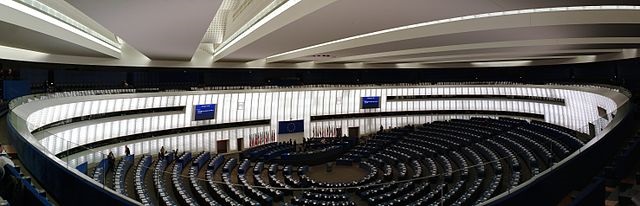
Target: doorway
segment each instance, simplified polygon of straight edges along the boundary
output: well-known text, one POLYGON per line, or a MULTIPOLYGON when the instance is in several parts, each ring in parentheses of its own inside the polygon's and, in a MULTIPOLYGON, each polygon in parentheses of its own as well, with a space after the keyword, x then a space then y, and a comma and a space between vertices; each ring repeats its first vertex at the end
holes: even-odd
POLYGON ((236 142, 237 142, 237 149, 238 151, 242 151, 244 149, 243 144, 244 146, 243 142, 243 138, 238 138, 236 142))
POLYGON ((349 127, 348 129, 348 133, 349 137, 359 137, 359 127, 349 127))
POLYGON ((219 154, 226 153, 228 152, 228 148, 229 140, 221 140, 217 141, 217 153, 219 154))
POLYGON ((342 135, 342 128, 335 128, 335 135, 336 133, 335 137, 341 137, 342 135))

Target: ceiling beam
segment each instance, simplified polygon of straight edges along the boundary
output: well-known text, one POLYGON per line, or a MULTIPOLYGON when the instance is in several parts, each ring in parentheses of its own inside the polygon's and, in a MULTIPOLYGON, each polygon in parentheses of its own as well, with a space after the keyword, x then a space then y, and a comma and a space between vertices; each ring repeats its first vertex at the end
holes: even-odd
POLYGON ((80 46, 103 54, 115 58, 120 58, 121 54, 120 48, 115 47, 77 28, 32 8, 17 2, 18 1, 3 1, 0 4, 0 20, 5 22, 48 35, 80 46))
POLYGON ((445 59, 468 59, 480 57, 510 57, 542 55, 565 54, 583 54, 604 53, 608 53, 621 52, 623 49, 576 49, 574 50, 570 49, 568 50, 560 50, 538 51, 512 51, 500 52, 478 53, 461 54, 453 55, 429 56, 421 57, 417 58, 399 59, 376 61, 369 61, 364 63, 409 63, 424 62, 437 61, 445 59))
POLYGON ((335 51, 405 40, 468 32, 531 27, 572 25, 607 24, 640 24, 640 12, 633 10, 589 10, 587 11, 552 11, 537 13, 525 13, 482 18, 466 19, 441 23, 423 24, 413 25, 384 30, 328 42, 267 57, 266 61, 270 63, 290 60, 311 55, 327 53, 335 51))
POLYGON ((183 1, 161 0, 117 0, 113 1, 95 0, 64 0, 117 35, 127 43, 151 59, 164 60, 176 60, 189 61, 196 51, 222 1, 223 0, 189 0, 183 1))
MULTIPOLYGON (((531 62, 526 64, 526 66, 545 65, 573 64, 615 60, 620 59, 635 58, 639 57, 638 49, 623 49, 622 52, 601 54, 597 55, 577 55, 572 58, 552 58, 550 55, 549 58, 542 57, 535 59, 530 58, 531 62)), ((417 63, 397 64, 398 68, 437 68, 459 68, 482 67, 493 67, 495 66, 483 65, 485 66, 475 65, 468 61, 462 62, 453 62, 445 63, 447 62, 433 63, 417 63)), ((483 61, 496 61, 519 60, 527 60, 523 58, 514 58, 510 59, 484 59, 482 60, 478 59, 474 62, 483 61)), ((563 57, 561 56, 554 56, 557 57, 563 57)))
POLYGON ((319 9, 336 1, 337 0, 308 1, 298 0, 290 0, 272 11, 267 15, 253 25, 249 27, 239 35, 216 51, 213 58, 214 62, 219 60, 259 39, 276 30, 309 14, 319 9))
POLYGON ((341 57, 327 59, 314 62, 319 63, 329 63, 352 62, 359 62, 377 59, 386 59, 401 58, 405 56, 419 55, 423 54, 426 56, 430 53, 459 51, 470 50, 495 49, 521 47, 554 46, 587 45, 620 44, 636 44, 640 43, 640 37, 596 37, 592 38, 571 38, 549 39, 522 40, 512 41, 490 42, 442 46, 412 49, 357 55, 341 57))

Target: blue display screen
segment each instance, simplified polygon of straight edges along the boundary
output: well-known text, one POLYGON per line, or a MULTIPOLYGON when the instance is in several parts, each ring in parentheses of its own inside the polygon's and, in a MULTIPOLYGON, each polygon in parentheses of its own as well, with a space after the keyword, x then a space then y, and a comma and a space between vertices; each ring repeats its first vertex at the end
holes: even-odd
POLYGON ((206 104, 202 105, 195 105, 195 112, 194 119, 197 120, 202 120, 213 119, 215 118, 216 108, 216 104, 206 104))
POLYGON ((19 97, 27 95, 31 93, 31 85, 29 81, 21 80, 3 80, 3 99, 6 100, 11 100, 17 97, 19 97))
POLYGON ((375 96, 371 97, 362 97, 361 106, 362 109, 379 108, 380 108, 380 97, 378 96, 375 96))

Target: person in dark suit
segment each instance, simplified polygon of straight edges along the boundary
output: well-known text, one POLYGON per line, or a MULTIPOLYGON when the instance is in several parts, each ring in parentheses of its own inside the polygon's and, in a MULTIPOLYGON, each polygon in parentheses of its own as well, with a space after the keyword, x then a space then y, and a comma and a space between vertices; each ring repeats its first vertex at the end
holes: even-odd
POLYGON ((177 159, 178 157, 178 149, 176 148, 174 152, 174 159, 177 159))
POLYGON ((165 159, 164 158, 166 151, 163 145, 160 150, 159 158, 161 159, 165 159))
POLYGON ((107 157, 109 165, 109 170, 113 171, 114 166, 115 167, 114 163, 115 165, 115 154, 114 156, 113 152, 109 151, 109 153, 107 157))
POLYGON ((127 145, 126 147, 125 145, 125 155, 128 156, 130 155, 130 150, 127 145))

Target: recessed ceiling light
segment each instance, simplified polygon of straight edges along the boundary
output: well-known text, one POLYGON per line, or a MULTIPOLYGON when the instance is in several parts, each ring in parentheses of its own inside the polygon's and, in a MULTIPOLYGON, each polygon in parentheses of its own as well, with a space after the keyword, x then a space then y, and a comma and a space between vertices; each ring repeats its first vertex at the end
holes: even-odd
MULTIPOLYGON (((94 42, 99 44, 105 47, 118 53, 121 53, 120 45, 114 42, 112 42, 115 46, 108 42, 110 41, 105 37, 100 38, 100 36, 97 32, 87 29, 88 31, 79 30, 79 26, 75 26, 68 22, 65 22, 48 14, 44 13, 44 12, 15 1, 0 1, 0 5, 1 4, 10 8, 31 16, 59 27, 94 42)), ((36 1, 33 1, 39 3, 42 7, 47 6, 36 1)), ((51 9, 50 7, 45 9, 51 9)), ((82 26, 86 27, 86 26, 79 24, 82 26)))
POLYGON ((475 66, 490 67, 500 67, 519 66, 525 66, 531 64, 532 61, 530 60, 519 60, 517 61, 501 61, 481 62, 472 62, 471 64, 475 66))

